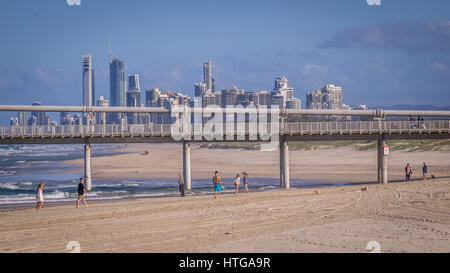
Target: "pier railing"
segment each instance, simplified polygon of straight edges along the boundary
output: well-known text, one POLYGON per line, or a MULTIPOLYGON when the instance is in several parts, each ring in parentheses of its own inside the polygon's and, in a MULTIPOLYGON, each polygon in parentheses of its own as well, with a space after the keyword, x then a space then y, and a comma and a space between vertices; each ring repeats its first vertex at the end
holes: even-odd
MULTIPOLYGON (((200 129, 195 127, 196 125, 192 124, 185 126, 176 133, 186 134, 194 136, 200 134, 204 136, 210 134, 216 135, 220 134, 224 136, 231 135, 237 136, 244 135, 282 134, 287 134, 291 135, 296 134, 301 135, 308 134, 312 135, 333 134, 382 134, 435 133, 450 132, 450 120, 429 120, 425 121, 412 123, 408 121, 360 121, 338 122, 291 122, 276 124, 236 123, 213 126, 206 124, 201 125, 200 129)), ((144 124, 112 125, 109 124, 105 125, 62 125, 56 126, 52 125, 34 126, 0 126, 0 138, 58 138, 89 137, 171 137, 174 132, 171 124, 144 124)))

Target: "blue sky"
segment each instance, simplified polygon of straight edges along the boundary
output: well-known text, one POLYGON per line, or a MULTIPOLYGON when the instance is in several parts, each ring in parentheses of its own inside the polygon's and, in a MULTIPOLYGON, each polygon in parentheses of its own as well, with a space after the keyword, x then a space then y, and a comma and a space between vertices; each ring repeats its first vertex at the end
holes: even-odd
POLYGON ((277 75, 286 75, 297 96, 304 101, 305 93, 329 83, 343 86, 345 104, 385 105, 404 104, 448 106, 450 101, 450 1, 381 0, 381 6, 369 6, 365 0, 266 1, 246 0, 237 1, 193 0, 189 1, 101 0, 81 0, 81 6, 68 6, 65 0, 15 0, 0 2, 0 104, 31 104, 35 99, 47 105, 82 105, 81 76, 81 54, 91 53, 96 74, 96 94, 109 98, 108 40, 110 36, 113 54, 125 61, 126 73, 138 73, 141 78, 141 86, 147 88, 157 87, 186 93, 192 96, 194 83, 202 80, 202 62, 212 60, 213 73, 218 89, 226 89, 233 84, 248 91, 271 90, 277 75))

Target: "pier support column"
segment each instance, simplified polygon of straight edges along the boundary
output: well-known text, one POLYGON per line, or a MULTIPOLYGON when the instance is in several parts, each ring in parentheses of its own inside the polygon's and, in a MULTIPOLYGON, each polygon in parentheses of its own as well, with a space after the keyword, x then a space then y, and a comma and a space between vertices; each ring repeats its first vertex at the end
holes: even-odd
POLYGON ((91 145, 88 143, 86 143, 84 149, 84 177, 86 188, 87 191, 91 191, 92 186, 91 173, 91 145))
POLYGON ((290 188, 289 166, 289 160, 288 143, 286 140, 285 136, 281 136, 280 139, 280 187, 282 188, 286 188, 286 189, 290 188))
POLYGON ((378 172, 378 183, 382 183, 384 184, 388 183, 387 170, 387 154, 384 153, 384 146, 386 145, 386 141, 384 138, 382 139, 377 140, 378 144, 377 146, 378 148, 377 155, 378 153, 377 159, 378 157, 378 168, 377 166, 378 172))
POLYGON ((187 191, 190 191, 191 189, 191 176, 190 157, 190 145, 187 141, 183 142, 183 178, 185 182, 185 187, 187 191))

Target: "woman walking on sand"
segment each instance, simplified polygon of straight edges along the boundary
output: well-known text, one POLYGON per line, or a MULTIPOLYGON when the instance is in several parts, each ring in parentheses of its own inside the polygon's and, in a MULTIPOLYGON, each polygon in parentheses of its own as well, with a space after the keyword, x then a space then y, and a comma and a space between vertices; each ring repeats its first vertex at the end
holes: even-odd
POLYGON ((43 190, 44 184, 43 185, 42 183, 38 185, 36 193, 36 197, 37 201, 36 208, 37 210, 42 208, 42 206, 44 202, 43 194, 43 190))
POLYGON ((411 179, 412 170, 409 163, 407 163, 407 166, 405 168, 406 181, 410 181, 411 179))
POLYGON ((81 199, 85 207, 89 207, 88 206, 85 199, 85 195, 87 195, 87 194, 84 183, 84 178, 80 178, 80 182, 78 186, 77 193, 78 191, 78 197, 76 203, 76 208, 80 207, 79 206, 80 201, 81 199))
POLYGON ((244 175, 243 177, 244 189, 247 194, 248 192, 248 179, 247 174, 244 170, 243 175, 244 175))
POLYGON ((215 171, 215 174, 213 178, 214 190, 214 198, 217 199, 220 194, 220 193, 222 186, 221 179, 218 172, 219 171, 215 171))
POLYGON ((239 190, 240 180, 240 176, 238 173, 235 178, 233 183, 235 186, 235 194, 238 194, 239 190))

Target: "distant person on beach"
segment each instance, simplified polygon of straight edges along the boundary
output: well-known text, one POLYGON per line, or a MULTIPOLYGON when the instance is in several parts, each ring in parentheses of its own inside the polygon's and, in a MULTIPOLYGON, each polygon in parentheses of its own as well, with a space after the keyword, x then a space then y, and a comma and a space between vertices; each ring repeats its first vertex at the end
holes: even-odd
POLYGON ((38 185, 36 193, 36 197, 37 201, 36 208, 37 210, 42 208, 42 206, 44 202, 43 194, 43 190, 44 184, 43 185, 42 183, 38 185))
POLYGON ((408 163, 406 167, 405 168, 406 181, 410 181, 411 179, 412 170, 409 163, 408 163))
POLYGON ((179 189, 181 196, 185 196, 184 185, 184 180, 180 172, 179 174, 179 180, 178 178, 179 189))
POLYGON ((84 183, 84 178, 80 178, 80 183, 78 185, 78 196, 76 204, 76 209, 77 207, 78 209, 80 200, 82 200, 85 207, 89 207, 88 206, 85 199, 85 193, 87 196, 87 194, 84 183))
POLYGON ((414 116, 413 118, 410 114, 409 116, 410 122, 410 127, 411 129, 415 128, 415 121, 414 116))
POLYGON ((424 122, 424 118, 422 116, 418 116, 418 120, 419 128, 424 129, 426 129, 424 122))
POLYGON ((427 180, 428 167, 424 161, 423 164, 423 180, 427 180))
POLYGON ((244 189, 247 194, 248 192, 248 177, 246 172, 244 170, 243 175, 243 179, 244 189))
POLYGON ((219 175, 218 171, 215 171, 215 175, 213 176, 214 192, 214 198, 217 199, 220 194, 220 192, 222 188, 222 184, 221 179, 219 175))
POLYGON ((235 186, 235 194, 238 194, 240 182, 240 176, 238 173, 235 178, 233 183, 235 186))

